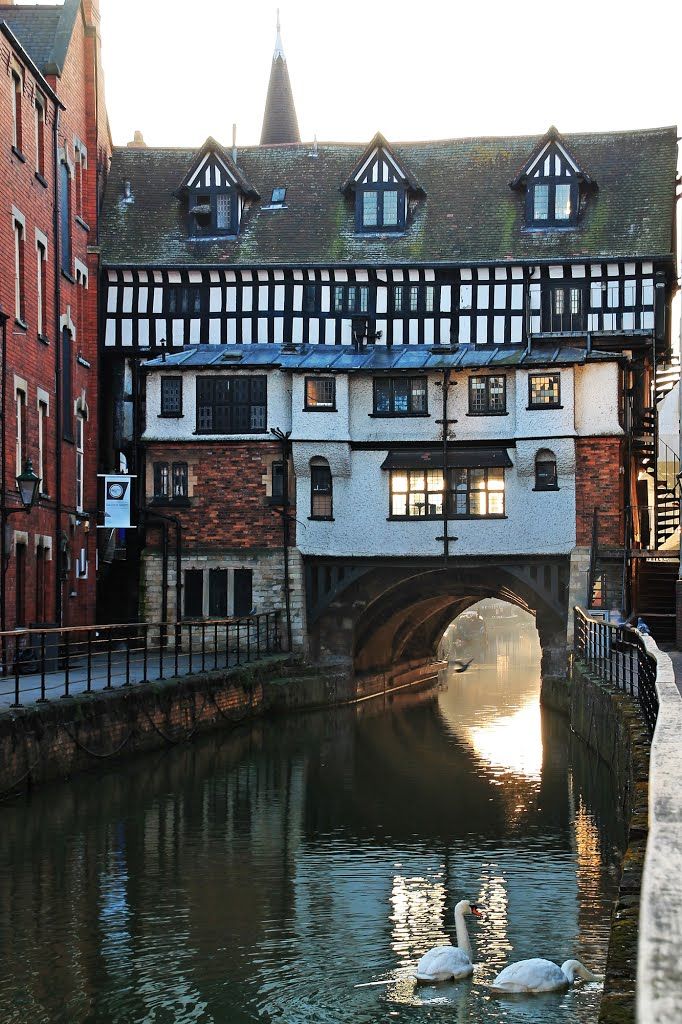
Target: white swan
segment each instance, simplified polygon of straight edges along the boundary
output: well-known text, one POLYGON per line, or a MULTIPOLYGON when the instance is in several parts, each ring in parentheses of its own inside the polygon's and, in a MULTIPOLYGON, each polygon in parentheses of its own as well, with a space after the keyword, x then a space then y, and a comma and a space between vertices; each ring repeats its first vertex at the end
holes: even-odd
POLYGON ((472 952, 464 915, 482 916, 478 906, 464 899, 456 904, 454 913, 457 939, 457 947, 451 945, 434 947, 421 957, 417 966, 416 980, 420 983, 429 983, 452 980, 460 980, 473 975, 472 952))
POLYGON ((575 959, 566 960, 560 968, 555 962, 540 958, 531 958, 512 964, 501 971, 490 986, 493 993, 536 993, 558 991, 568 988, 578 976, 587 981, 601 981, 602 977, 594 974, 579 961, 575 959))

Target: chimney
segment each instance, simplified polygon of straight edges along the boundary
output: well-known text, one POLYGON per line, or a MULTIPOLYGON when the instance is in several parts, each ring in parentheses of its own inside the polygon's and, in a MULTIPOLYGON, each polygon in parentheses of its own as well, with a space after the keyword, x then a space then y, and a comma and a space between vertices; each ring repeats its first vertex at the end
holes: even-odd
POLYGON ((232 160, 236 165, 238 156, 236 138, 237 140, 237 127, 236 123, 233 123, 232 130, 232 160))
POLYGON ((138 149, 147 148, 147 145, 144 139, 141 131, 135 130, 133 140, 127 143, 127 148, 136 148, 138 149))

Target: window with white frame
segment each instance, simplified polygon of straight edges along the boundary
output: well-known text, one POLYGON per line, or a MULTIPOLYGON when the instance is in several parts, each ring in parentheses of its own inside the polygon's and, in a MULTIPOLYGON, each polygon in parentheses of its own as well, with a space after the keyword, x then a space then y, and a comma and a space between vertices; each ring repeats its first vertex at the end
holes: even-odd
POLYGON ((45 119, 46 103, 44 98, 40 93, 36 93, 34 101, 34 134, 35 156, 35 174, 44 179, 45 171, 45 119))
POLYGON ((38 466, 37 475, 41 481, 40 488, 41 493, 46 495, 49 494, 49 486, 47 478, 47 471, 48 461, 46 457, 46 423, 49 413, 48 402, 40 397, 37 404, 38 418, 38 466))
POLYGON ((15 150, 21 153, 23 149, 22 120, 23 74, 18 66, 14 66, 11 71, 12 87, 12 143, 15 150))
POLYGON ((37 332, 40 337, 44 336, 46 332, 45 302, 46 294, 46 245, 44 240, 38 239, 36 243, 37 255, 37 276, 36 280, 37 288, 36 296, 37 300, 37 332))
POLYGON ((76 418, 76 510, 80 512, 84 511, 84 464, 85 442, 85 416, 81 413, 76 418))
POLYGON ((25 282, 24 277, 25 255, 24 251, 25 239, 25 233, 24 224, 15 215, 14 224, 15 286, 15 316, 18 321, 25 324, 25 282))
POLYGON ((86 192, 87 150, 83 143, 79 140, 75 138, 74 143, 75 169, 74 172, 75 204, 75 216, 84 222, 86 192))
POLYGON ((15 392, 16 414, 16 475, 18 476, 23 472, 25 461, 27 457, 27 409, 26 392, 23 387, 17 386, 15 392))

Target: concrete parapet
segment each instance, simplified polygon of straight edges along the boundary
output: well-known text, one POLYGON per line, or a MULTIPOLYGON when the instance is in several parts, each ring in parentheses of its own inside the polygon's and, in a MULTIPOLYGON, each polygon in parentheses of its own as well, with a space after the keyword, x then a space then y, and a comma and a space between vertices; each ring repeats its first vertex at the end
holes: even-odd
POLYGON ((660 650, 650 637, 643 637, 647 650, 657 661, 656 687, 659 700, 659 711, 651 748, 649 779, 649 834, 643 876, 637 967, 637 1024, 678 1024, 682 1019, 682 965, 680 958, 682 935, 682 699, 676 684, 672 662, 669 656, 660 650))

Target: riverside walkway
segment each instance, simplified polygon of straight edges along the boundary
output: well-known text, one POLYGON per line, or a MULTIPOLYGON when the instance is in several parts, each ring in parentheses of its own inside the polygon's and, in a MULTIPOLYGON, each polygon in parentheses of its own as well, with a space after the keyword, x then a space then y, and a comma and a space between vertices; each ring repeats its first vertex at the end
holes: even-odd
POLYGON ((121 687, 210 671, 230 669, 256 661, 280 651, 279 611, 274 611, 238 618, 202 620, 169 624, 149 623, 14 631, 0 635, 0 664, 5 667, 0 679, 0 710, 36 706, 51 700, 107 691, 121 687))

